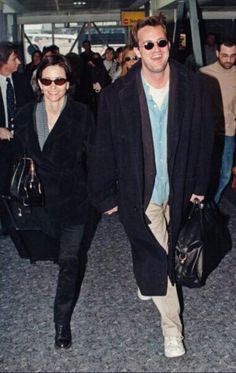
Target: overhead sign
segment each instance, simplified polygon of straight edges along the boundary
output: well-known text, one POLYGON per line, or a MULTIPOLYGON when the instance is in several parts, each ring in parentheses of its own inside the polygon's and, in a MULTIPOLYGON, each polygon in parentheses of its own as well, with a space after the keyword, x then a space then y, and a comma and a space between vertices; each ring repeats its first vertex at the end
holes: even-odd
POLYGON ((121 14, 121 20, 122 26, 133 26, 134 23, 139 20, 145 18, 145 12, 143 11, 122 11, 121 14))

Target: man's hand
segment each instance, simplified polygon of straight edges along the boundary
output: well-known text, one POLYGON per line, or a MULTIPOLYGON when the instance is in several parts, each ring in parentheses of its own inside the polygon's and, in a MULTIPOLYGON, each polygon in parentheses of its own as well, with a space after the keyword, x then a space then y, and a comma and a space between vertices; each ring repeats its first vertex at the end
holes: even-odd
POLYGON ((3 127, 0 127, 0 140, 9 140, 9 142, 11 138, 12 140, 13 136, 12 134, 7 128, 3 127))
POLYGON ((118 206, 115 206, 115 207, 103 213, 106 215, 111 215, 116 212, 118 211, 118 206))
POLYGON ((97 94, 98 93, 100 92, 102 88, 99 82, 97 82, 93 84, 93 88, 97 94))
POLYGON ((205 197, 201 195, 192 194, 191 199, 190 197, 190 202, 194 203, 197 198, 201 203, 203 201, 205 197))

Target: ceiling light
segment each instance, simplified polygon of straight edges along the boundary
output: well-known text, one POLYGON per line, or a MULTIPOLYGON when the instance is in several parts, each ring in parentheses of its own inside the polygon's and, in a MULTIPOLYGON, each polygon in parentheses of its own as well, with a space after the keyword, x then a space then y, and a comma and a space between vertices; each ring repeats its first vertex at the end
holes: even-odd
POLYGON ((86 2, 84 1, 77 1, 73 2, 73 5, 76 6, 85 6, 86 4, 86 2))

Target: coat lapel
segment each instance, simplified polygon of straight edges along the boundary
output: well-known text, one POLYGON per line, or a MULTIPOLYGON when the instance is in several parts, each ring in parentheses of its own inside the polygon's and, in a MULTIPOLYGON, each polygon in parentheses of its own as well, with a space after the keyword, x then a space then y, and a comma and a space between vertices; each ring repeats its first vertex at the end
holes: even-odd
POLYGON ((5 126, 6 118, 5 120, 5 115, 4 106, 2 94, 1 87, 0 90, 0 126, 4 126, 3 125, 5 126))
POLYGON ((125 121, 124 125, 130 129, 129 135, 132 139, 133 147, 130 151, 137 151, 137 158, 139 161, 139 179, 142 186, 143 194, 143 201, 144 209, 146 209, 151 197, 152 192, 155 179, 155 159, 151 127, 147 104, 145 95, 141 79, 140 69, 135 69, 132 73, 132 78, 125 80, 124 89, 120 91, 119 98, 121 102, 121 107, 124 115, 125 121))
POLYGON ((124 81, 124 88, 120 90, 119 95, 119 99, 121 103, 121 109, 126 123, 124 125, 132 131, 132 133, 138 129, 139 129, 140 119, 140 110, 136 83, 135 79, 131 79, 133 80, 128 80, 124 81))
POLYGON ((42 151, 44 152, 50 150, 52 144, 55 143, 56 139, 61 137, 65 137, 65 142, 66 140, 66 133, 70 133, 71 128, 70 123, 72 122, 72 118, 70 118, 70 113, 68 109, 68 101, 65 107, 60 115, 53 128, 49 134, 44 144, 42 151))
POLYGON ((170 80, 169 103, 168 114, 167 137, 168 141, 167 146, 168 170, 170 182, 171 186, 171 180, 173 172, 174 162, 180 135, 181 127, 182 122, 186 108, 182 103, 188 102, 188 99, 184 97, 187 93, 186 79, 185 75, 179 73, 178 69, 175 64, 170 63, 170 80))
POLYGON ((154 185, 156 172, 155 159, 154 146, 150 119, 146 97, 143 86, 141 78, 141 74, 137 74, 137 84, 141 116, 142 136, 143 151, 144 165, 144 211, 148 206, 149 202, 151 198, 154 185))

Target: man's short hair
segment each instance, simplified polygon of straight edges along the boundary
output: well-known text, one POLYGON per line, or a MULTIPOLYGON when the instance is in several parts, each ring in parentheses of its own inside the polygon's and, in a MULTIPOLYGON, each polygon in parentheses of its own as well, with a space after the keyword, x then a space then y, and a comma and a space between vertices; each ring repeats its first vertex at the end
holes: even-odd
POLYGON ((58 53, 59 55, 60 50, 59 46, 55 45, 56 44, 52 44, 50 47, 50 48, 53 54, 54 52, 55 54, 58 53))
POLYGON ((231 38, 225 38, 223 39, 219 42, 217 46, 217 50, 220 51, 222 45, 227 46, 225 47, 230 47, 230 48, 234 46, 236 46, 236 40, 231 38))
POLYGON ((139 44, 137 35, 139 30, 147 26, 155 27, 157 26, 161 26, 163 30, 166 35, 167 38, 168 36, 167 28, 166 24, 166 20, 165 16, 161 13, 157 16, 152 16, 146 17, 143 19, 138 20, 133 26, 131 32, 131 37, 132 43, 134 47, 138 47, 139 44))
POLYGON ((91 46, 91 44, 90 40, 87 39, 82 42, 82 46, 85 44, 89 44, 87 45, 91 46))
POLYGON ((19 46, 18 44, 7 41, 4 41, 0 42, 0 67, 7 63, 9 57, 14 51, 17 56, 19 53, 19 46))

